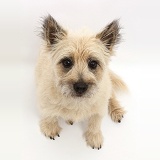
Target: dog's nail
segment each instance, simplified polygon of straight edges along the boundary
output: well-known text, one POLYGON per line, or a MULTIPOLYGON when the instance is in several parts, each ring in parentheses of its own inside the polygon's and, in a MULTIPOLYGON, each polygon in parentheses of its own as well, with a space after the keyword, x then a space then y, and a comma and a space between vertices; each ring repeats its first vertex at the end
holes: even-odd
POLYGON ((61 135, 57 134, 58 137, 61 137, 59 136, 61 135))
POLYGON ((94 147, 91 148, 94 149, 94 147))
POLYGON ((68 122, 72 125, 73 125, 73 122, 72 121, 68 122))
POLYGON ((99 147, 98 150, 100 149, 99 147))
POLYGON ((50 137, 50 139, 55 140, 54 137, 50 137))
POLYGON ((121 120, 118 120, 119 123, 121 123, 121 120))
POLYGON ((123 114, 122 117, 123 118, 124 118, 123 114))
POLYGON ((100 147, 101 149, 101 144, 100 147))

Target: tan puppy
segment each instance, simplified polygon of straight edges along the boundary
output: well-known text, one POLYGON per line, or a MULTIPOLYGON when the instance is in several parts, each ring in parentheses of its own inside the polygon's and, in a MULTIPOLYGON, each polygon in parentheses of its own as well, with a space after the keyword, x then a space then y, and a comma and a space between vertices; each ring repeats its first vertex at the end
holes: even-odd
POLYGON ((101 123, 102 119, 106 114, 108 112, 114 122, 121 122, 124 112, 124 111, 116 99, 115 94, 117 90, 126 88, 124 82, 114 73, 109 69, 108 64, 113 51, 114 46, 119 42, 120 38, 118 21, 114 21, 107 26, 103 31, 96 35, 92 35, 84 33, 78 34, 72 34, 66 31, 49 15, 44 20, 41 34, 44 41, 36 68, 36 74, 37 90, 40 107, 40 116, 41 114, 40 126, 41 130, 44 135, 53 139, 60 134, 61 128, 58 123, 58 117, 63 118, 68 123, 72 124, 79 121, 88 120, 88 127, 85 133, 86 143, 93 148, 101 149, 103 142, 103 138, 101 130, 101 123))

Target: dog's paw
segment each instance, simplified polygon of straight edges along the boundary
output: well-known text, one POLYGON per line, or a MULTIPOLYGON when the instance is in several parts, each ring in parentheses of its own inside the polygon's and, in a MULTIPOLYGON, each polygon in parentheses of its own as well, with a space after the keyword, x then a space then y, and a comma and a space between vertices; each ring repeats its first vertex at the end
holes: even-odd
POLYGON ((121 121, 125 113, 125 110, 122 108, 117 108, 110 113, 111 119, 115 122, 121 123, 121 121))
POLYGON ((53 123, 55 124, 51 123, 47 123, 42 121, 40 124, 40 128, 42 133, 47 137, 48 137, 53 140, 55 140, 56 135, 57 136, 60 137, 60 134, 59 136, 61 129, 61 127, 57 124, 59 123, 53 123))
POLYGON ((100 131, 96 133, 88 131, 85 133, 85 136, 87 144, 88 145, 92 147, 92 149, 99 149, 97 150, 101 149, 103 142, 103 137, 101 131, 100 131))
POLYGON ((66 123, 69 125, 73 125, 75 123, 71 120, 67 120, 66 123))

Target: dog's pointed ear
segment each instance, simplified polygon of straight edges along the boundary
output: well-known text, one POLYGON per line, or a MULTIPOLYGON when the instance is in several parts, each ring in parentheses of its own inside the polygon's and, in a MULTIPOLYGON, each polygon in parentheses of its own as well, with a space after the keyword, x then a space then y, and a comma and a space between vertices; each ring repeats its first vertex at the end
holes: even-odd
POLYGON ((96 38, 99 38, 107 48, 110 51, 112 51, 113 47, 120 42, 120 40, 121 36, 119 32, 120 32, 119 20, 118 22, 118 20, 114 20, 114 21, 110 23, 110 24, 105 27, 103 31, 96 35, 96 38))
POLYGON ((41 35, 43 39, 44 40, 46 41, 48 45, 52 45, 58 42, 58 41, 63 39, 67 34, 67 32, 55 21, 51 15, 49 15, 43 19, 42 30, 41 35))

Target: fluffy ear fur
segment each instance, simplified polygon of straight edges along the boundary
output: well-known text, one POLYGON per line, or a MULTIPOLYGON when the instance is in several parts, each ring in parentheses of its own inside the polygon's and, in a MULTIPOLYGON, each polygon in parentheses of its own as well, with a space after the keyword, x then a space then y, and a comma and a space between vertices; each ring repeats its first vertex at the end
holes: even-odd
POLYGON ((48 45, 52 45, 56 43, 58 42, 56 41, 63 39, 67 34, 67 32, 55 21, 51 15, 48 15, 48 16, 44 18, 43 22, 41 35, 43 39, 47 42, 48 45))
POLYGON ((121 37, 119 31, 120 33, 120 29, 119 25, 118 20, 114 20, 114 21, 110 23, 110 24, 105 27, 103 31, 96 35, 96 38, 98 38, 102 41, 109 51, 112 51, 113 48, 118 42, 119 44, 120 38, 121 37))

